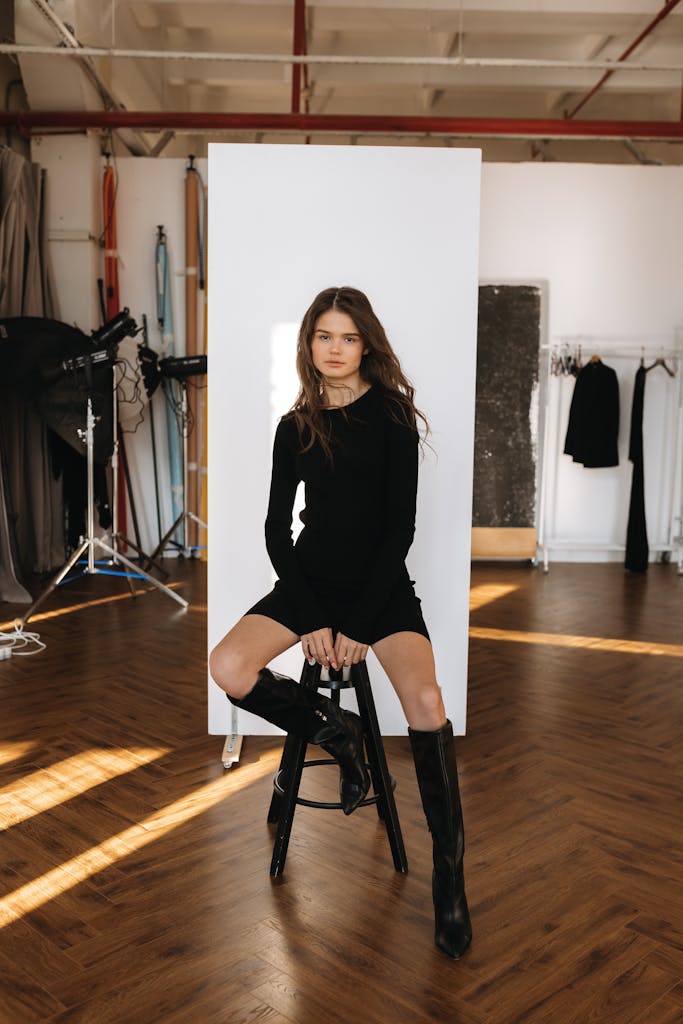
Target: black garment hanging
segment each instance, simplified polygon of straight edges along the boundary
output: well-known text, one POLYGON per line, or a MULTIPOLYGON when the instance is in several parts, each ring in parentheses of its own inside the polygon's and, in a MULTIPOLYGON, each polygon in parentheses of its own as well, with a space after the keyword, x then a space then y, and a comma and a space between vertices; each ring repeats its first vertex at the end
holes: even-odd
POLYGON ((643 454, 643 438, 642 427, 644 403, 644 393, 647 370, 642 364, 636 372, 631 418, 631 429, 629 447, 629 458, 633 464, 633 470, 626 543, 625 568, 631 571, 640 572, 647 571, 649 562, 649 550, 645 512, 643 454))
POLYGON ((595 356, 578 374, 574 388, 564 449, 565 454, 571 455, 574 461, 582 464, 588 468, 609 467, 618 465, 619 392, 616 372, 595 356))

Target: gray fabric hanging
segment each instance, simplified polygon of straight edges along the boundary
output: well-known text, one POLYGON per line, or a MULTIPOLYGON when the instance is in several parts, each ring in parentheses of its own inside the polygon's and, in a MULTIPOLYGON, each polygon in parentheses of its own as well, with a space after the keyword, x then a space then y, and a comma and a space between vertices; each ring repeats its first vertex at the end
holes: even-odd
MULTIPOLYGON (((61 484, 51 476, 46 425, 25 402, 10 398, 0 407, 0 442, 4 459, 4 480, 0 492, 0 600, 31 600, 16 578, 20 573, 47 571, 64 560, 61 484), (11 495, 12 521, 8 513, 8 489, 11 495), (11 544, 13 525, 16 544, 11 544)), ((7 147, 0 146, 0 318, 16 316, 60 317, 47 254, 44 219, 44 172, 7 147)))
POLYGON ((27 591, 19 582, 15 574, 12 546, 10 542, 12 522, 10 518, 6 492, 4 484, 4 472, 0 472, 0 599, 17 603, 29 603, 31 598, 27 591))

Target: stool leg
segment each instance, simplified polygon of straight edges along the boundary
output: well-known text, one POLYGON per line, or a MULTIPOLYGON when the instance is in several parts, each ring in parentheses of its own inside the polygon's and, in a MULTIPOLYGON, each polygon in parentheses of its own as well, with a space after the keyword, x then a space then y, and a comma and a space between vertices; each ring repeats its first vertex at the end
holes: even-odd
MULTIPOLYGON (((286 778, 296 757, 295 747, 297 738, 288 733, 285 741, 279 767, 275 779, 279 777, 286 778)), ((276 786, 276 781, 274 780, 272 796, 267 818, 267 823, 272 824, 278 822, 280 818, 282 801, 283 794, 279 792, 276 786)))
POLYGON ((373 785, 377 797, 378 813, 385 826, 396 870, 404 873, 409 870, 390 776, 388 769, 369 678, 365 661, 352 667, 352 670, 360 714, 365 726, 365 742, 373 785))
POLYGON ((280 800, 278 826, 273 851, 270 869, 270 875, 274 877, 279 876, 284 870, 288 846, 307 747, 305 740, 294 737, 289 760, 287 776, 284 782, 283 794, 280 800))
MULTIPOLYGON (((308 743, 303 739, 288 733, 279 768, 284 769, 281 779, 283 790, 282 796, 274 789, 268 816, 268 822, 278 822, 270 869, 270 875, 274 877, 279 876, 284 870, 285 863, 294 814, 296 809, 298 794, 308 743)), ((305 662, 299 685, 315 690, 319 666, 310 666, 305 662)))

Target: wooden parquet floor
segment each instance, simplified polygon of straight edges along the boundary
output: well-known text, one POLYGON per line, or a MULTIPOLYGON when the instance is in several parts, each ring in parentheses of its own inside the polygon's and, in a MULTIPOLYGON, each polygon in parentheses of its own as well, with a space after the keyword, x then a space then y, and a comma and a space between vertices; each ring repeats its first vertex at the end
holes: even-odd
MULTIPOLYGON (((248 738, 239 768, 225 773, 220 762, 221 739, 206 736, 205 575, 201 563, 168 563, 191 607, 184 613, 156 591, 132 602, 120 580, 89 578, 60 589, 35 625, 48 646, 40 655, 0 662, 0 813, 4 827, 0 863, 0 1023, 5 1024, 213 1024, 424 1024, 681 1024, 683 1020, 683 788, 681 742, 683 695, 683 580, 671 566, 652 566, 647 576, 628 576, 616 565, 553 565, 549 576, 523 566, 476 566, 473 570, 468 735, 457 743, 467 836, 466 868, 475 939, 463 962, 452 962, 432 946, 429 846, 406 738, 386 741, 411 870, 403 877, 393 871, 385 835, 371 809, 344 816, 303 808, 297 810, 285 876, 274 883, 268 875, 273 835, 265 819, 281 742, 272 738, 248 738)), ((334 788, 334 773, 324 768, 307 773, 306 789, 317 796, 334 788)), ((0 620, 11 619, 18 609, 0 604, 0 620)))

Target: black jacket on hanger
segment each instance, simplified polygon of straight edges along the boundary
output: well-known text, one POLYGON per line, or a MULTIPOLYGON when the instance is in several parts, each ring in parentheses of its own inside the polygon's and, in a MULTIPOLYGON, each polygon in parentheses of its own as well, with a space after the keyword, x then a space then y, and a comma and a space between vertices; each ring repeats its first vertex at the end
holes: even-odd
POLYGON ((572 456, 573 460, 589 468, 618 466, 619 391, 616 372, 598 359, 592 359, 579 373, 576 380, 570 410, 564 453, 572 456))
POLYGON ((642 426, 643 422, 644 394, 647 371, 642 365, 636 372, 632 409, 629 451, 629 458, 633 464, 632 484, 630 497, 626 544, 625 569, 636 572, 647 571, 649 560, 649 548, 646 523, 644 493, 643 436, 642 426))

